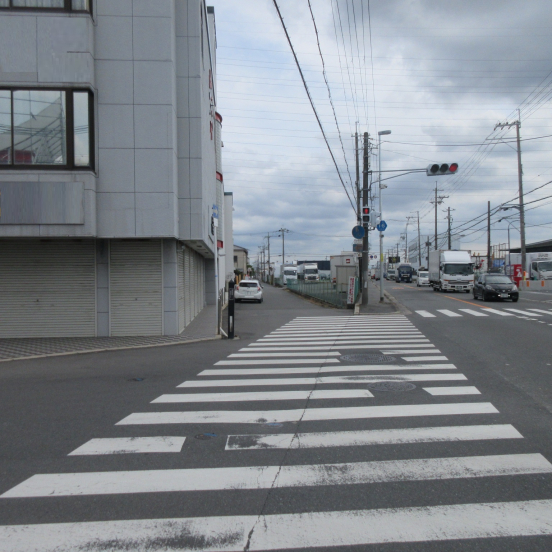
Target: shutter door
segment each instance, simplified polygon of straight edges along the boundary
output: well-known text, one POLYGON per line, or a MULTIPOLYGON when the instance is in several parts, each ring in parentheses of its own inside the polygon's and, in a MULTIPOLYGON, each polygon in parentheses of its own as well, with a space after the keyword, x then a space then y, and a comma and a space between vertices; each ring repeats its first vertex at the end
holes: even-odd
POLYGON ((71 241, 56 240, 50 241, 28 240, 0 241, 0 337, 92 337, 96 335, 96 303, 95 240, 71 241))
POLYGON ((110 286, 111 318, 111 336, 120 336, 162 335, 162 317, 163 313, 162 298, 162 253, 160 240, 140 241, 120 241, 112 240, 110 254, 110 286))
POLYGON ((179 334, 183 331, 185 327, 185 302, 184 293, 185 295, 184 286, 184 252, 180 246, 178 246, 177 258, 178 294, 178 307, 179 329, 179 334))
POLYGON ((190 270, 191 276, 190 281, 191 279, 191 304, 192 308, 191 312, 192 320, 194 319, 197 313, 196 306, 196 301, 197 297, 196 290, 196 252, 192 250, 191 259, 191 266, 190 270))
POLYGON ((192 318, 191 309, 191 289, 190 280, 191 282, 190 273, 190 262, 191 252, 187 247, 184 252, 185 256, 184 261, 185 266, 184 267, 185 304, 185 324, 186 326, 190 323, 192 318))

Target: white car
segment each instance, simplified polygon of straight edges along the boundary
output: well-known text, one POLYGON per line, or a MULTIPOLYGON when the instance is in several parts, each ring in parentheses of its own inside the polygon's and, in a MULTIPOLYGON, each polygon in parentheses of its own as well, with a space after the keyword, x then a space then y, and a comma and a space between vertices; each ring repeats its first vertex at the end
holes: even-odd
POLYGON ((417 283, 417 287, 425 286, 429 286, 430 285, 429 280, 429 273, 426 271, 419 271, 418 274, 417 283))
POLYGON ((249 300, 254 301, 261 303, 263 302, 263 297, 262 286, 258 280, 247 279, 249 280, 243 280, 235 286, 235 301, 238 302, 245 300, 249 300))

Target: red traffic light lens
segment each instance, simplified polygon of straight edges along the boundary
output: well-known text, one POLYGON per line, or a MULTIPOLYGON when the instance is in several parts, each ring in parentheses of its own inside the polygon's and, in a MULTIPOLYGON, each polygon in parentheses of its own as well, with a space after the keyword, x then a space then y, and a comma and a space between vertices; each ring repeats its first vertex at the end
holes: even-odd
POLYGON ((452 163, 449 168, 449 172, 454 173, 458 170, 458 164, 456 163, 452 163))
POLYGON ((366 207, 364 207, 363 210, 362 209, 364 215, 368 215, 370 213, 370 209, 366 207))

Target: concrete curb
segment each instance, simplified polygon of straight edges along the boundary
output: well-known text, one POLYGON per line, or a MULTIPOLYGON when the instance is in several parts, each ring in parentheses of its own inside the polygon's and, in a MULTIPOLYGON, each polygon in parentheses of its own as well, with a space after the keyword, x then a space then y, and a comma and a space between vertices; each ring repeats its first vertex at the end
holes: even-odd
POLYGON ((164 343, 142 345, 119 347, 93 349, 56 353, 28 356, 18 357, 6 359, 0 359, 0 363, 7 362, 28 360, 64 356, 105 352, 128 350, 148 348, 169 346, 182 345, 207 341, 219 340, 223 338, 219 335, 216 336, 179 341, 164 343))
POLYGON ((409 315, 413 313, 409 310, 403 305, 392 295, 388 292, 384 290, 384 296, 386 296, 390 303, 395 307, 396 311, 402 313, 400 314, 409 315))

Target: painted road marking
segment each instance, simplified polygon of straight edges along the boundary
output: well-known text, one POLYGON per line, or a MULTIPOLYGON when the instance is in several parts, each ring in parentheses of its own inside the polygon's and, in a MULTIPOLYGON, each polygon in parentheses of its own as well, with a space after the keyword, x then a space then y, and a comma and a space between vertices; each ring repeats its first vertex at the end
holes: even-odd
POLYGON ((307 421, 364 419, 427 416, 438 416, 480 414, 497 414, 498 410, 490 403, 459 403, 408 405, 369 406, 361 407, 322 408, 264 411, 214 411, 133 413, 120 421, 115 425, 193 424, 227 424, 238 423, 257 424, 307 421))
POLYGON ((309 343, 301 344, 293 343, 289 344, 283 343, 269 344, 275 346, 266 346, 268 344, 261 344, 265 346, 246 347, 239 350, 248 353, 270 351, 327 351, 342 348, 350 349, 351 348, 376 348, 382 345, 390 345, 396 347, 402 344, 406 345, 423 344, 424 347, 433 347, 428 339, 414 339, 412 340, 391 340, 361 341, 341 342, 337 344, 329 344, 309 343))
POLYGON ((161 436, 159 437, 108 438, 102 438, 92 439, 69 454, 69 456, 94 455, 129 454, 140 453, 179 453, 184 445, 185 437, 177 437, 161 436))
POLYGON ((441 354, 441 351, 436 349, 433 350, 429 349, 419 349, 421 350, 407 349, 389 350, 385 349, 387 350, 382 350, 382 353, 387 354, 395 354, 399 355, 404 354, 441 354))
POLYGON ((226 369, 207 369, 198 374, 198 376, 250 375, 284 375, 303 373, 311 374, 315 373, 352 372, 377 371, 388 371, 433 370, 441 369, 452 370, 457 369, 454 364, 444 364, 397 365, 360 365, 346 366, 308 367, 280 368, 263 368, 257 369, 253 368, 237 369, 228 368, 226 369))
POLYGON ((319 390, 291 391, 286 391, 252 392, 232 393, 164 394, 150 402, 155 403, 174 403, 219 402, 263 401, 286 400, 304 400, 309 399, 313 400, 324 399, 341 399, 370 398, 374 396, 367 390, 319 390))
POLYGON ((247 358, 258 357, 262 358, 273 357, 292 357, 303 356, 307 357, 320 356, 324 357, 331 356, 341 356, 341 353, 336 351, 337 352, 323 352, 319 353, 315 352, 309 353, 257 353, 253 352, 249 353, 235 353, 227 356, 230 358, 247 358))
POLYGON ((335 363, 339 363, 339 359, 288 359, 266 360, 224 360, 216 362, 215 365, 270 365, 293 364, 312 364, 335 363))
POLYGON ((510 424, 496 425, 453 426, 418 428, 330 432, 323 432, 292 434, 258 434, 230 435, 227 439, 226 450, 300 449, 307 448, 330 448, 346 446, 356 446, 398 444, 438 442, 484 440, 509 439, 523 439, 522 435, 510 424))
POLYGON ((481 394, 479 390, 473 386, 459 386, 455 387, 424 387, 423 389, 432 395, 438 396, 451 395, 477 395, 481 394))
POLYGON ((514 316, 513 314, 505 312, 502 310, 493 309, 488 307, 480 307, 485 309, 485 312, 489 312, 500 315, 501 316, 514 316))
POLYGON ((526 310, 534 312, 543 313, 548 315, 552 315, 552 312, 547 311, 540 309, 535 309, 529 308, 526 310))
POLYGON ((507 454, 498 455, 434 458, 309 465, 232 467, 187 469, 147 470, 51 474, 35 475, 3 494, 0 498, 14 498, 99 495, 226 490, 237 490, 379 483, 383 482, 458 479, 528 474, 552 473, 552 464, 540 454, 507 454))
POLYGON ((419 310, 415 312, 417 313, 423 317, 434 317, 436 316, 432 314, 427 311, 423 310, 419 310))
POLYGON ((535 317, 541 317, 542 315, 534 313, 516 309, 508 308, 503 309, 517 314, 521 314, 526 316, 535 317))
POLYGON ((0 540, 10 543, 10 552, 63 552, 81 550, 108 550, 115 542, 120 550, 147 550, 151 552, 167 551, 166 543, 180 541, 188 536, 194 540, 194 551, 230 552, 270 550, 319 549, 330 547, 416 542, 427 542, 475 539, 513 537, 552 535, 552 500, 529 501, 468 504, 363 510, 316 512, 292 514, 155 519, 28 525, 0 526, 0 540))
MULTIPOLYGON (((420 374, 390 374, 338 376, 333 376, 313 378, 274 378, 250 379, 195 380, 186 381, 176 387, 181 388, 214 387, 229 387, 279 385, 304 385, 327 384, 347 384, 368 383, 388 381, 451 381, 468 380, 464 374, 456 373, 434 374, 436 373, 420 374)), ((437 357, 428 357, 432 360, 437 357)))
POLYGON ((487 317, 488 315, 480 311, 476 311, 471 309, 458 309, 461 311, 477 317, 487 317))
POLYGON ((421 357, 401 357, 407 362, 419 362, 430 361, 434 360, 445 361, 449 359, 445 356, 431 357, 423 356, 419 356, 421 357))
POLYGON ((437 312, 442 312, 440 313, 444 314, 449 317, 461 317, 462 315, 446 309, 437 309, 437 312))

